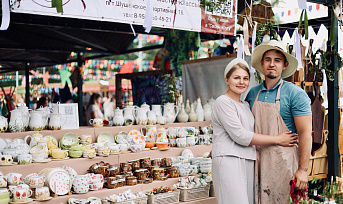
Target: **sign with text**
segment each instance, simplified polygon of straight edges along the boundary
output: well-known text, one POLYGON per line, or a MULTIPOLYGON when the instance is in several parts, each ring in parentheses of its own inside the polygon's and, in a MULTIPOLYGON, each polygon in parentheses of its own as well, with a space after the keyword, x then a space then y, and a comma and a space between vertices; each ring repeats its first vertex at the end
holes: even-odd
POLYGON ((224 30, 224 34, 234 34, 235 20, 235 0, 230 0, 220 9, 213 12, 202 12, 199 0, 177 0, 174 5, 172 0, 91 0, 62 0, 63 13, 58 13, 56 8, 51 5, 51 1, 43 0, 26 0, 24 1, 14 1, 12 9, 12 12, 33 14, 82 19, 101 21, 114 22, 130 24, 143 25, 145 18, 152 19, 152 27, 171 28, 200 32, 220 33, 224 30), (216 21, 218 15, 222 18, 217 22, 216 21), (149 2, 150 7, 147 9, 147 2, 149 2), (223 9, 228 12, 223 13, 223 9), (206 18, 201 16, 205 14, 206 18), (219 25, 220 29, 216 29, 219 25), (233 25, 228 25, 230 23, 233 25))
MULTIPOLYGON (((233 36, 236 32, 235 33, 236 17, 235 19, 236 11, 236 0, 227 0, 226 4, 221 4, 221 7, 218 7, 211 12, 206 8, 202 10, 201 29, 202 32, 218 34, 232 35, 233 36)), ((211 0, 215 2, 217 1, 215 0, 211 0)))

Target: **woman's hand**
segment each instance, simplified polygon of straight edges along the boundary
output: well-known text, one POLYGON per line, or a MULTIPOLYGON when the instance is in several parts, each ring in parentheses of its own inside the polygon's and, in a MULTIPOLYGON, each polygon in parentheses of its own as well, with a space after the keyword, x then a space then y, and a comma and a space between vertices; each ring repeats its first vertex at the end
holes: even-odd
POLYGON ((277 137, 278 141, 277 144, 281 146, 290 147, 295 145, 298 144, 298 135, 294 133, 291 133, 289 130, 288 132, 284 132, 279 134, 277 137))

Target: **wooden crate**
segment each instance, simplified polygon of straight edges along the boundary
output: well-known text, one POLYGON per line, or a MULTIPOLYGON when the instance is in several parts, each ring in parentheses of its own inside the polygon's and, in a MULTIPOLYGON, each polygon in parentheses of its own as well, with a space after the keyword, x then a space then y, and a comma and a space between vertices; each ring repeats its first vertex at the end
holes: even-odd
POLYGON ((164 193, 162 193, 154 195, 148 195, 148 204, 170 204, 179 203, 180 190, 175 190, 175 191, 164 193))
POLYGON ((180 201, 188 201, 201 199, 206 198, 210 197, 209 196, 210 185, 208 184, 207 186, 198 188, 190 189, 180 189, 180 201))
POLYGON ((148 204, 148 197, 143 197, 141 198, 134 199, 130 200, 127 200, 119 202, 115 202, 108 200, 102 200, 102 204, 148 204))

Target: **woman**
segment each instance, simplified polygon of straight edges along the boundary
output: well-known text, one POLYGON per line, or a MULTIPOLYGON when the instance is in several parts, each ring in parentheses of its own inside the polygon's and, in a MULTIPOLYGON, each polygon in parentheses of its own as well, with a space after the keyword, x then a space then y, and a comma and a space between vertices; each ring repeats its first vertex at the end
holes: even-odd
POLYGON ((254 198, 253 194, 254 174, 254 160, 256 160, 256 154, 255 145, 271 145, 294 146, 297 142, 297 136, 289 132, 285 132, 277 136, 265 135, 254 133, 254 117, 250 110, 248 103, 240 100, 241 94, 245 92, 249 86, 250 74, 248 64, 243 60, 238 58, 231 61, 227 66, 224 72, 225 81, 228 86, 227 92, 218 98, 213 106, 212 118, 213 132, 214 137, 212 149, 212 175, 216 197, 219 204, 252 204, 254 198))
POLYGON ((87 120, 86 123, 87 121, 88 126, 92 126, 91 125, 89 122, 90 119, 99 118, 103 119, 103 114, 100 109, 101 98, 100 94, 96 93, 93 93, 90 98, 89 102, 87 106, 86 116, 87 120))

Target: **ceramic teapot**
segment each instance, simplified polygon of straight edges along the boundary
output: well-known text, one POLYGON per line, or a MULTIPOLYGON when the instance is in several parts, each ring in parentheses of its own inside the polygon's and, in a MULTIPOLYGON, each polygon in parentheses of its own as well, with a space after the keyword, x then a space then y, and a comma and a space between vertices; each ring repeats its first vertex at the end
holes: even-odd
MULTIPOLYGON (((25 130, 25 125, 27 122, 29 118, 25 116, 21 110, 18 110, 17 108, 11 111, 11 115, 9 124, 9 128, 11 132, 21 132, 25 130)), ((27 115, 29 114, 27 111, 27 115)))
POLYGON ((146 112, 150 111, 150 106, 144 102, 141 106, 141 108, 146 109, 146 112))
POLYGON ((27 135, 24 139, 25 143, 28 144, 29 144, 30 148, 31 148, 37 145, 37 141, 38 141, 43 139, 43 135, 38 133, 37 131, 36 133, 35 133, 31 135, 27 135), (28 139, 30 138, 30 143, 28 143, 28 139))
POLYGON ((116 126, 122 126, 124 123, 123 110, 118 107, 117 107, 114 112, 113 124, 116 126))
POLYGON ((50 115, 50 108, 46 107, 45 109, 43 106, 39 106, 41 107, 36 110, 36 111, 40 112, 42 116, 44 123, 44 129, 47 129, 48 125, 48 119, 50 115))
POLYGON ((137 121, 136 120, 137 125, 147 125, 147 112, 145 108, 138 108, 135 111, 136 115, 136 119, 137 121))
POLYGON ((47 117, 43 117, 42 112, 43 111, 32 111, 31 114, 31 118, 29 124, 30 130, 35 131, 40 131, 44 129, 45 125, 46 124, 48 119, 47 117))
POLYGON ((24 126, 26 127, 24 128, 27 128, 29 124, 30 111, 32 111, 32 109, 30 109, 24 104, 20 104, 22 105, 18 106, 18 110, 22 111, 23 115, 23 119, 25 122, 24 126))
POLYGON ((157 118, 162 115, 162 110, 161 105, 152 105, 152 111, 155 111, 156 115, 156 119, 157 118))
POLYGON ((49 129, 52 130, 60 130, 62 126, 66 123, 66 119, 68 118, 65 117, 63 122, 63 119, 62 114, 58 113, 52 113, 50 114, 49 129))
POLYGON ((135 108, 131 106, 129 107, 125 107, 124 110, 124 122, 126 126, 131 125, 133 125, 135 121, 136 118, 135 113, 135 108))
POLYGON ((0 132, 4 132, 7 131, 8 127, 8 123, 7 118, 6 118, 2 116, 0 116, 0 132))
POLYGON ((179 108, 175 105, 172 103, 166 103, 164 106, 164 115, 163 115, 166 119, 166 123, 172 123, 176 120, 175 119, 179 112, 179 108))

